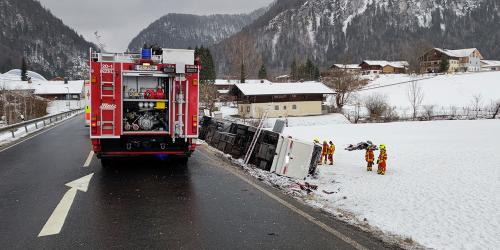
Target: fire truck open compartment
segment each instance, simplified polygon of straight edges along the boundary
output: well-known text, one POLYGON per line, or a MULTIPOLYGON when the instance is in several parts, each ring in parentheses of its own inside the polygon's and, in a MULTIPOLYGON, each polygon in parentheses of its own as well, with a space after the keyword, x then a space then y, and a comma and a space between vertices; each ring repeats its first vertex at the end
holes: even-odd
POLYGON ((167 75, 157 75, 153 74, 145 75, 139 72, 123 73, 122 92, 122 98, 123 102, 122 117, 123 123, 122 130, 122 134, 168 134, 170 126, 170 107, 168 99, 172 82, 172 78, 167 75))

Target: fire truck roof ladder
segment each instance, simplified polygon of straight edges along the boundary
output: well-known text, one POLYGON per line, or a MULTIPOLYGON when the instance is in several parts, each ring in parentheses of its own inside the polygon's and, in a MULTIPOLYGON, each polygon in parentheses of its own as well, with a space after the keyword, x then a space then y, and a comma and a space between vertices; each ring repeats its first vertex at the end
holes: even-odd
POLYGON ((115 123, 115 118, 116 112, 115 108, 109 107, 106 105, 102 105, 103 101, 103 97, 112 97, 114 102, 116 98, 115 95, 115 82, 116 80, 115 63, 112 63, 112 68, 111 72, 113 77, 111 82, 103 81, 103 72, 102 68, 104 63, 101 63, 100 67, 100 80, 101 104, 100 108, 101 126, 100 125, 101 132, 101 136, 105 135, 103 134, 104 130, 109 130, 113 131, 111 135, 114 135, 115 123), (103 119, 104 117, 102 113, 106 111, 112 111, 112 121, 104 121, 103 119), (114 94, 106 95, 104 94, 104 91, 110 91, 114 94))
POLYGON ((256 131, 252 140, 249 148, 245 156, 244 160, 244 164, 247 165, 249 162, 252 154, 262 131, 262 130, 264 123, 268 116, 268 112, 266 111, 263 115, 260 121, 256 131))
POLYGON ((112 76, 112 81, 110 82, 103 81, 102 72, 102 62, 101 65, 101 70, 100 74, 101 80, 101 100, 102 102, 102 97, 112 97, 114 101, 115 97, 115 83, 116 79, 115 72, 115 65, 113 62, 112 67, 112 72, 113 78, 112 76), (114 94, 106 95, 104 94, 104 91, 110 91, 114 94))

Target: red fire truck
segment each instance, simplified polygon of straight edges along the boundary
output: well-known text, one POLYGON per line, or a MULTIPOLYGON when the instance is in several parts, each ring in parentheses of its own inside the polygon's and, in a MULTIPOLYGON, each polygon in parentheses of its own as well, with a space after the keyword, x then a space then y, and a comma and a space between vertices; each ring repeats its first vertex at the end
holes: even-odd
POLYGON ((90 50, 90 100, 90 137, 94 151, 104 166, 110 163, 111 159, 118 157, 149 155, 175 155, 186 161, 195 149, 195 142, 198 135, 199 74, 200 64, 194 59, 194 50, 157 49, 143 49, 141 53, 100 53, 90 50))

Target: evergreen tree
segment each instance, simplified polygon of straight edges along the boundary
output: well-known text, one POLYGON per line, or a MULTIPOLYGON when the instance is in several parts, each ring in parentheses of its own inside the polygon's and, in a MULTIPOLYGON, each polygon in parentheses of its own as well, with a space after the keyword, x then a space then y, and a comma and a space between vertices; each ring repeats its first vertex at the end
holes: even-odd
POLYGON ((319 80, 321 76, 319 67, 315 66, 314 75, 313 81, 314 79, 314 81, 318 81, 319 80))
POLYGON ((258 73, 259 80, 260 79, 262 80, 267 79, 267 71, 265 65, 263 64, 260 69, 258 73))
POLYGON ((21 73, 21 80, 24 81, 28 81, 28 67, 25 57, 22 58, 21 73))
POLYGON ((447 72, 449 69, 449 59, 447 57, 443 57, 441 60, 440 65, 440 72, 443 73, 447 72))
POLYGON ((209 49, 202 46, 202 47, 198 48, 197 46, 195 49, 195 57, 199 58, 201 63, 202 68, 200 72, 200 80, 201 82, 205 82, 214 83, 216 78, 216 74, 215 69, 213 58, 209 49))
POLYGON ((246 79, 246 71, 244 62, 242 60, 241 64, 240 75, 240 83, 245 83, 246 79))
POLYGON ((206 58, 207 64, 206 62, 207 67, 207 71, 206 72, 207 76, 207 80, 212 81, 210 82, 215 82, 216 77, 216 69, 212 55, 209 49, 207 48, 205 49, 206 53, 206 58))
POLYGON ((291 68, 290 77, 292 81, 297 81, 299 80, 297 63, 295 59, 292 61, 291 68))
POLYGON ((305 68, 305 72, 304 79, 308 81, 310 81, 314 79, 315 70, 315 66, 309 58, 306 62, 305 68))

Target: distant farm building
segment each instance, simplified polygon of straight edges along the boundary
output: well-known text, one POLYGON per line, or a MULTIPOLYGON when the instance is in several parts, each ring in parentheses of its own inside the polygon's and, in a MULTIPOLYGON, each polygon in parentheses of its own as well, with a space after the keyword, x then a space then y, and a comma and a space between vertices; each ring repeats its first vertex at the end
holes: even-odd
POLYGON ((331 69, 344 70, 350 72, 356 73, 361 71, 361 67, 357 64, 335 64, 330 67, 331 69))
POLYGON ((286 83, 290 81, 291 77, 288 75, 283 75, 276 77, 276 82, 282 83, 286 83))
POLYGON ((260 118, 267 110, 269 118, 274 118, 294 116, 299 116, 322 115, 322 104, 325 98, 325 95, 334 94, 332 90, 322 83, 316 82, 304 82, 302 83, 269 83, 253 84, 249 83, 241 84, 235 84, 231 92, 236 98, 238 105, 238 113, 241 117, 250 118, 260 118))
POLYGON ((42 76, 35 72, 28 71, 28 76, 31 81, 21 81, 20 75, 21 73, 20 69, 15 69, 0 75, 0 88, 13 91, 28 91, 38 96, 51 100, 79 100, 83 97, 84 85, 84 80, 72 81, 48 81, 42 76))
POLYGON ((445 59, 449 60, 449 67, 447 73, 457 72, 476 71, 481 71, 481 60, 484 59, 478 49, 474 48, 462 49, 456 50, 452 50, 437 48, 435 48, 428 51, 423 55, 419 58, 420 64, 420 73, 437 73, 441 71, 441 61, 445 59))
POLYGON ((361 71, 364 75, 375 74, 402 74, 406 73, 409 66, 409 63, 406 61, 392 61, 376 60, 378 61, 370 60, 364 60, 359 66, 361 67, 361 71))
POLYGON ((500 71, 500 61, 486 60, 481 60, 481 69, 484 71, 500 71))

